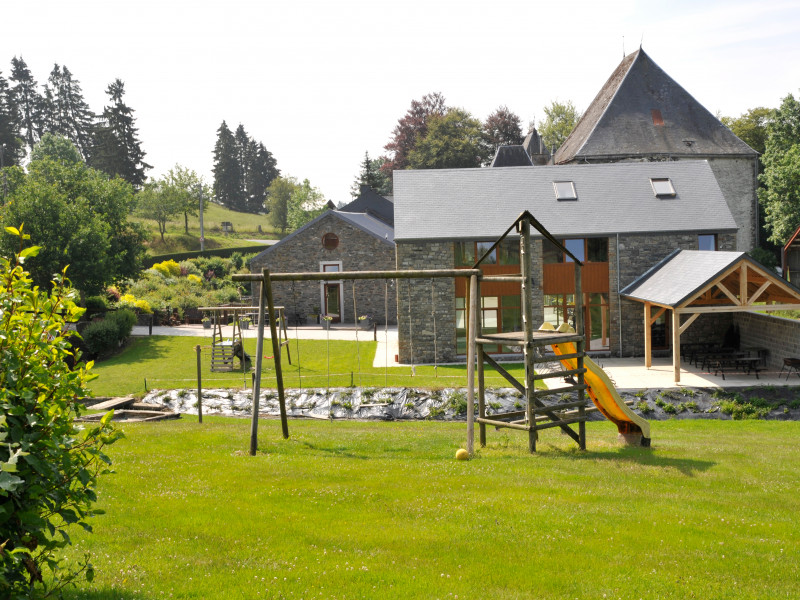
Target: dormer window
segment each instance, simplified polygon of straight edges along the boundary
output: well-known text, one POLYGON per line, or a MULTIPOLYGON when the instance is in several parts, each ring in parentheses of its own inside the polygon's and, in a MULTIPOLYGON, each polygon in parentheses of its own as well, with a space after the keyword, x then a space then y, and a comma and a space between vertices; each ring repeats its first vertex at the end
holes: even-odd
POLYGON ((570 181, 553 181, 556 199, 560 201, 565 200, 577 200, 577 197, 575 189, 574 182, 570 181))
POLYGON ((650 180, 655 196, 659 198, 668 198, 675 197, 676 193, 670 178, 651 178, 650 180))

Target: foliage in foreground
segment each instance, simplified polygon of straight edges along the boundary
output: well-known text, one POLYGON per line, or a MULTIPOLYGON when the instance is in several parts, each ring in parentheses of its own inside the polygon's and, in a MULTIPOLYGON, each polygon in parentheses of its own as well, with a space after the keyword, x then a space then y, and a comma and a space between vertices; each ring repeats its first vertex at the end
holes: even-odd
POLYGON ((66 530, 74 523, 90 531, 89 518, 100 511, 92 510, 97 476, 111 463, 103 453, 103 447, 120 437, 105 420, 95 427, 81 432, 72 421, 78 410, 77 397, 86 396, 90 365, 72 371, 66 362, 73 354, 64 324, 76 321, 82 312, 75 302, 76 293, 63 275, 56 276, 49 295, 34 287, 30 276, 22 267, 24 260, 37 254, 38 247, 21 248, 25 235, 12 227, 6 230, 20 240, 20 252, 11 260, 0 258, 0 417, 0 598, 33 598, 50 596, 83 574, 91 581, 94 572, 87 558, 69 565, 55 555, 72 542, 66 530))

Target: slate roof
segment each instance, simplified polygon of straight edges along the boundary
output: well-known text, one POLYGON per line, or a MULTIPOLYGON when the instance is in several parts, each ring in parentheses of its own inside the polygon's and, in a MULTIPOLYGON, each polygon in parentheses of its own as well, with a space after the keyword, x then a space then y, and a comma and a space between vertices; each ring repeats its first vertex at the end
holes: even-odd
POLYGON ((394 221, 394 206, 391 199, 383 196, 374 191, 369 185, 361 185, 359 197, 348 204, 339 209, 339 211, 357 213, 369 213, 388 224, 393 225, 394 221))
POLYGON ((736 136, 655 63, 643 50, 639 49, 624 58, 587 109, 571 134, 555 154, 554 163, 559 164, 582 160, 613 160, 633 156, 695 156, 704 157, 734 155, 757 156, 756 152, 736 136), (663 125, 656 125, 659 116, 663 125))
POLYGON ((491 167, 503 167, 532 166, 531 158, 525 148, 521 145, 499 146, 490 166, 491 167))
POLYGON ((258 254, 254 258, 258 259, 270 253, 296 237, 302 235, 304 231, 320 221, 327 218, 332 218, 339 219, 376 238, 390 246, 394 246, 394 231, 393 227, 374 217, 365 213, 356 213, 344 212, 333 210, 328 210, 299 228, 275 244, 267 248, 258 254))
POLYGON ((395 214, 395 240, 457 239, 490 240, 500 236, 523 210, 529 210, 553 235, 578 237, 634 233, 692 232, 705 233, 735 232, 737 227, 710 167, 705 160, 689 161, 493 168, 424 170, 400 170, 394 172, 395 214), (649 178, 671 178, 676 191, 676 197, 661 199, 655 197, 649 178), (554 181, 573 181, 578 198, 574 201, 557 201, 554 192, 554 181))
POLYGON ((693 295, 727 269, 743 258, 753 262, 745 253, 740 252, 676 250, 641 276, 635 281, 621 290, 620 294, 625 297, 672 307, 678 306, 693 295))

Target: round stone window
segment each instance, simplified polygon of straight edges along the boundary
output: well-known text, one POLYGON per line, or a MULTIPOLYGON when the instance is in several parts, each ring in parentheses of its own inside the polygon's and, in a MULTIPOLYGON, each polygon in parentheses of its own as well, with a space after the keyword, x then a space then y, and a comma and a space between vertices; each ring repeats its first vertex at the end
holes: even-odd
POLYGON ((337 248, 339 244, 339 240, 338 236, 334 233, 326 233, 322 238, 322 244, 324 248, 328 250, 332 250, 337 248))

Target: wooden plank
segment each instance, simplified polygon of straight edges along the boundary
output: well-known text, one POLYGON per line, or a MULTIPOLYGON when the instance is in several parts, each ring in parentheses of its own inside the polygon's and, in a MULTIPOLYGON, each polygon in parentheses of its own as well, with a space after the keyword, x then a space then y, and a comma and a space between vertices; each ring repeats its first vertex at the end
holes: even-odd
POLYGON ((494 413, 490 415, 492 419, 497 420, 508 419, 512 419, 525 416, 528 412, 525 410, 517 410, 519 411, 514 411, 503 413, 494 413))
POLYGON ((680 377, 681 363, 680 354, 680 337, 681 333, 680 322, 680 314, 673 310, 672 344, 673 365, 674 379, 675 383, 680 383, 680 377))
POLYGON ((564 370, 547 373, 540 373, 535 375, 534 378, 535 380, 539 380, 571 376, 587 372, 585 368, 582 369, 576 369, 564 370))
POLYGON ((543 413, 548 410, 553 411, 562 411, 566 409, 575 408, 582 406, 586 406, 588 400, 582 399, 584 400, 580 400, 564 403, 560 403, 552 405, 549 405, 545 408, 541 407, 537 407, 533 409, 535 413, 543 413))
POLYGON ((548 422, 540 424, 536 424, 531 428, 537 431, 551 428, 561 426, 566 426, 572 424, 581 422, 585 422, 589 417, 584 415, 584 416, 573 417, 569 418, 556 422, 548 422))
POLYGON ((525 387, 511 375, 496 361, 489 355, 484 353, 484 359, 491 366, 513 386, 518 391, 524 395, 525 393, 525 387))
POLYGON ((109 411, 107 410, 126 408, 134 404, 136 401, 134 397, 130 396, 124 397, 113 398, 97 404, 91 405, 90 410, 102 410, 109 411))
POLYGON ((650 318, 651 310, 651 303, 645 301, 644 306, 644 340, 645 366, 648 370, 652 365, 652 322, 650 318))
POLYGON ((742 303, 733 293, 729 291, 722 281, 716 281, 716 285, 731 301, 735 305, 741 305, 742 303))
MULTIPOLYGON (((557 394, 564 393, 586 389, 586 384, 575 384, 573 385, 565 386, 560 388, 556 388, 547 390, 538 390, 533 393, 531 397, 535 398, 557 394)), ((546 406, 540 403, 539 406, 546 406)))
POLYGON ((467 451, 470 457, 474 455, 474 410, 475 388, 475 367, 476 345, 475 340, 477 336, 476 325, 476 321, 479 308, 478 302, 479 298, 477 290, 478 279, 476 275, 470 276, 470 289, 469 336, 467 350, 467 371, 468 383, 467 406, 467 451))
POLYGON ((761 285, 747 301, 747 305, 752 305, 761 295, 765 291, 769 288, 772 282, 768 280, 761 285))
POLYGON ((680 334, 684 333, 687 328, 699 317, 699 313, 695 313, 690 315, 686 322, 681 325, 680 330, 680 334))
POLYGON ((494 421, 488 418, 478 418, 477 422, 484 424, 491 425, 496 427, 501 429, 501 427, 530 432, 532 429, 532 427, 515 423, 510 423, 502 421, 494 421))
POLYGON ((678 314, 707 313, 744 312, 758 312, 765 311, 767 312, 781 310, 800 310, 800 303, 794 304, 787 304, 772 304, 745 306, 722 305, 718 306, 694 306, 690 305, 686 307, 677 309, 678 314))

